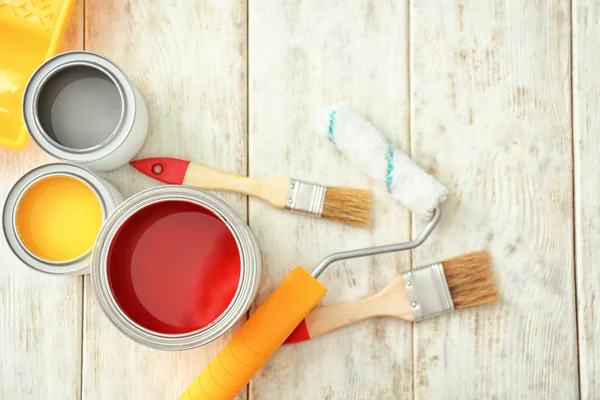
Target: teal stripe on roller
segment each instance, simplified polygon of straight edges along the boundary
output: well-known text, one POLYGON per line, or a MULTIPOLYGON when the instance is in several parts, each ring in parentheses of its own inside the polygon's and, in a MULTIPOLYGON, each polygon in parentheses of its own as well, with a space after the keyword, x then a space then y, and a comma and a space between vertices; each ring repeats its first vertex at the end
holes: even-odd
POLYGON ((329 114, 329 119, 328 134, 328 138, 331 142, 335 144, 334 131, 335 119, 336 115, 336 111, 334 108, 329 114))
POLYGON ((387 166, 385 180, 386 186, 388 193, 392 194, 392 186, 394 166, 394 147, 390 140, 386 138, 387 144, 387 149, 386 156, 387 166))

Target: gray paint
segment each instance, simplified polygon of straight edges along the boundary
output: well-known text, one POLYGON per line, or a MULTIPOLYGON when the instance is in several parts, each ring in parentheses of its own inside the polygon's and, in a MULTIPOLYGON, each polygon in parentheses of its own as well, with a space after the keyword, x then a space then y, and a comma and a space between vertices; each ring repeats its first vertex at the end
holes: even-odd
POLYGON ((80 150, 88 149, 101 144, 110 138, 114 134, 122 115, 123 106, 119 91, 114 82, 101 71, 93 67, 82 65, 77 65, 63 69, 46 82, 41 89, 38 101, 39 121, 50 139, 65 147, 80 150))

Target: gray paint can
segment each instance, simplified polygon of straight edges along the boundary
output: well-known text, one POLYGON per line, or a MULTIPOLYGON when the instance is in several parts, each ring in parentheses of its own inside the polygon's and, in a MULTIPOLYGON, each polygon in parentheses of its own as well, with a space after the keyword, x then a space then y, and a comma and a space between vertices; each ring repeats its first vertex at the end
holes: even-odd
POLYGON ((61 160, 78 164, 95 171, 105 171, 117 168, 129 162, 141 148, 146 137, 148 129, 148 114, 146 105, 141 95, 121 69, 113 62, 98 54, 85 51, 75 51, 60 54, 46 61, 32 75, 25 89, 23 99, 23 115, 25 124, 33 140, 47 153, 61 160))

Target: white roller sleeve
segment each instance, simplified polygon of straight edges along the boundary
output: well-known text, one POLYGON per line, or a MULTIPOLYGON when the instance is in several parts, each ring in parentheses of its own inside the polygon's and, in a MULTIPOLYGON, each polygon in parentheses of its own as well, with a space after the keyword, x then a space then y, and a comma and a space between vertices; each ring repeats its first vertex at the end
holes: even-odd
POLYGON ((327 136, 347 158, 374 179, 382 181, 391 195, 398 200, 413 213, 427 219, 431 218, 436 207, 447 198, 448 191, 441 183, 414 163, 409 157, 394 146, 376 127, 352 110, 344 106, 336 105, 328 111, 326 132, 327 136))

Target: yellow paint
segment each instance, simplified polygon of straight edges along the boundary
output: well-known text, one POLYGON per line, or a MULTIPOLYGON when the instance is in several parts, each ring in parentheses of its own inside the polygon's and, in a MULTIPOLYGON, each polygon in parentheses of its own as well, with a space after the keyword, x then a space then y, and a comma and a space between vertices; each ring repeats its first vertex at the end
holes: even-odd
POLYGON ((61 176, 55 176, 42 179, 30 187, 24 194, 17 208, 16 215, 16 223, 18 235, 29 250, 36 255, 46 260, 61 262, 72 260, 84 254, 91 249, 102 223, 102 209, 101 204, 96 194, 87 184, 73 177, 61 176))

